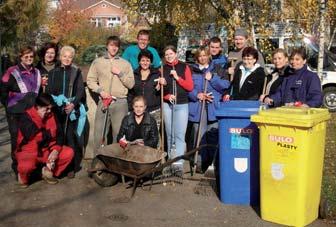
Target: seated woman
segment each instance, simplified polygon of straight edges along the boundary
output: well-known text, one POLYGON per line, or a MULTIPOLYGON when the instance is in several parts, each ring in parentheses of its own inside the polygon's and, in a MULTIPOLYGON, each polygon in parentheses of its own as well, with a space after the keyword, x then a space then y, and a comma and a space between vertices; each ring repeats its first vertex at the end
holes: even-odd
POLYGON ((224 97, 224 100, 258 100, 263 91, 263 86, 265 78, 265 73, 263 68, 257 63, 258 59, 258 52, 255 48, 251 47, 246 47, 242 53, 242 62, 238 64, 235 70, 233 79, 230 90, 230 94, 226 94, 224 97))
POLYGON ((307 56, 305 50, 302 48, 292 50, 290 58, 290 69, 283 81, 281 85, 277 90, 275 94, 267 96, 263 99, 266 104, 277 107, 285 105, 287 106, 291 106, 320 107, 322 103, 322 93, 320 80, 316 73, 309 71, 306 64, 306 58, 307 56))
POLYGON ((17 168, 18 172, 18 182, 23 187, 28 187, 30 174, 37 168, 37 165, 41 163, 46 165, 42 169, 42 177, 47 183, 54 184, 59 183, 53 176, 59 176, 72 160, 74 154, 71 148, 63 145, 63 136, 62 129, 58 124, 54 114, 51 111, 53 100, 49 94, 41 93, 37 98, 34 106, 25 111, 18 121, 18 136, 15 154, 18 164, 17 168))
POLYGON ((157 126, 155 119, 146 111, 146 99, 142 96, 137 96, 133 99, 132 104, 133 112, 123 118, 119 133, 117 139, 121 145, 126 143, 131 142, 135 144, 148 146, 153 148, 157 148, 159 137, 157 126))

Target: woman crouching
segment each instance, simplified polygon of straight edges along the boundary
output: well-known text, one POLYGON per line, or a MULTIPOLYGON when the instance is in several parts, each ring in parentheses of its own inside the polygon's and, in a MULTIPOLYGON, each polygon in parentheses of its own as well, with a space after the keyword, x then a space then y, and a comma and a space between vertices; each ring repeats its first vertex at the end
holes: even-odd
POLYGON ((46 164, 42 169, 42 177, 47 183, 54 184, 58 183, 58 180, 54 176, 58 177, 69 164, 73 158, 73 150, 69 147, 63 145, 63 136, 62 129, 58 124, 54 115, 51 111, 53 100, 50 95, 44 93, 37 97, 35 105, 27 110, 18 121, 19 127, 16 153, 15 153, 18 164, 18 178, 19 184, 23 187, 28 187, 30 174, 36 169, 38 164, 46 164))

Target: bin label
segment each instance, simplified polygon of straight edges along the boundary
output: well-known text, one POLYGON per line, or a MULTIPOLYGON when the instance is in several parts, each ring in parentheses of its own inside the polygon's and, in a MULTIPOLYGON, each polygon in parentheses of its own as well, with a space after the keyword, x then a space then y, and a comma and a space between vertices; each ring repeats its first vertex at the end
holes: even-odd
POLYGON ((269 135, 268 137, 270 141, 274 142, 287 143, 294 143, 294 138, 292 137, 281 136, 273 135, 269 135))
POLYGON ((271 174, 273 178, 274 179, 279 181, 283 179, 284 177, 283 169, 284 165, 285 164, 276 163, 272 163, 271 166, 271 174))
POLYGON ((230 128, 229 131, 231 135, 231 148, 234 149, 240 149, 249 150, 251 145, 251 138, 250 138, 253 133, 253 129, 249 128, 230 128))
POLYGON ((278 147, 290 149, 292 150, 296 150, 297 148, 297 146, 292 144, 295 142, 293 137, 280 136, 276 135, 269 135, 268 138, 270 141, 275 142, 278 147))
POLYGON ((242 149, 249 150, 250 148, 250 137, 245 135, 246 136, 237 134, 232 134, 231 137, 231 148, 234 149, 242 149))
POLYGON ((234 158, 234 168, 237 172, 242 173, 246 172, 248 168, 248 159, 246 158, 234 158))

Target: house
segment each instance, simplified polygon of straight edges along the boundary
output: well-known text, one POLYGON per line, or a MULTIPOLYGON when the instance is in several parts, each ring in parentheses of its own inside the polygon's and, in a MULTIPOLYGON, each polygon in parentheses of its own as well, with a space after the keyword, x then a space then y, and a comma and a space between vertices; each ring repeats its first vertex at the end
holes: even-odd
POLYGON ((121 2, 118 0, 72 0, 75 6, 84 11, 89 13, 90 17, 90 22, 97 27, 103 27, 110 28, 118 26, 121 26, 127 22, 127 16, 121 2))

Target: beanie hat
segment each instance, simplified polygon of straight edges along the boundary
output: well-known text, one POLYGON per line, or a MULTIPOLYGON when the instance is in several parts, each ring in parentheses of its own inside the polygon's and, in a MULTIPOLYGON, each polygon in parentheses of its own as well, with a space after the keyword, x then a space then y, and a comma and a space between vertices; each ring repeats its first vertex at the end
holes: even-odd
POLYGON ((237 28, 234 33, 234 36, 243 36, 247 38, 248 36, 248 34, 245 28, 237 28))

